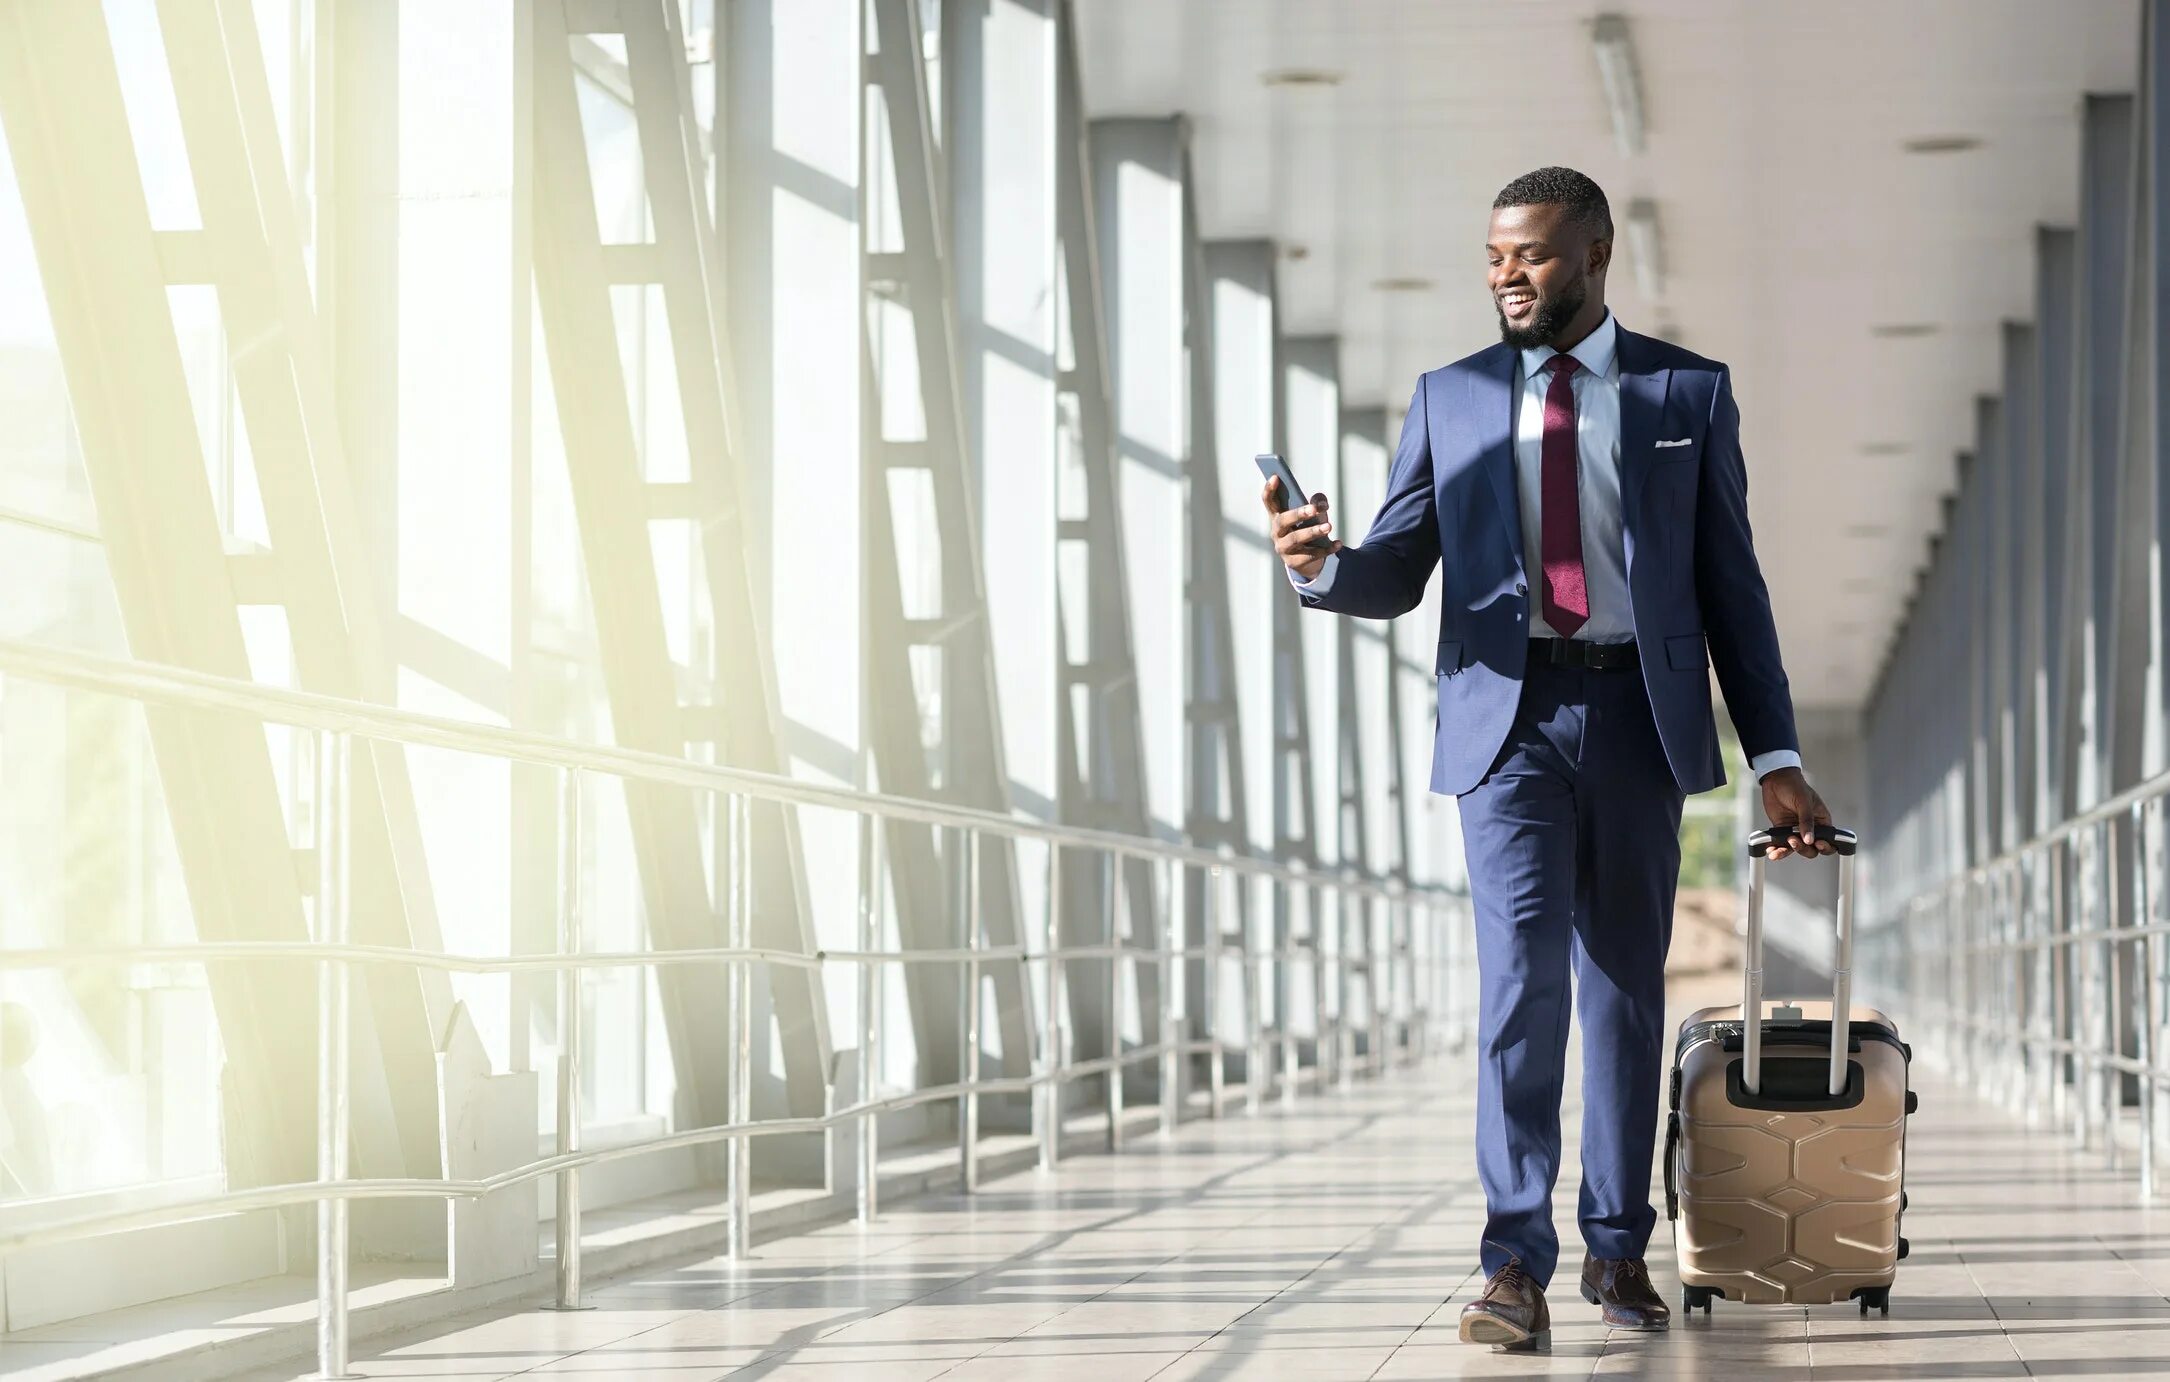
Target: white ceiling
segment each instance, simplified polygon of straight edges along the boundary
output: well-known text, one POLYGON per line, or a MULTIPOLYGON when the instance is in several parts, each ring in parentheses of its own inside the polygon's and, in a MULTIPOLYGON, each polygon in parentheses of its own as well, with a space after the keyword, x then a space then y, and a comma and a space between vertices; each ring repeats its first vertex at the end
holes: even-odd
POLYGON ((2032 315, 2034 226, 2075 220, 2081 94, 2133 89, 2138 23, 2134 0, 1621 0, 1637 55, 1649 140, 1641 156, 1623 157, 1614 141, 1587 26, 1601 6, 1533 0, 1081 0, 1079 17, 1087 99, 1094 115, 1186 113, 1193 121, 1202 224, 1207 237, 1267 235, 1308 252, 1281 265, 1284 332, 1339 332, 1346 399, 1404 405, 1417 375, 1497 339, 1480 250, 1491 197, 1529 167, 1564 162, 1595 177, 1620 215, 1636 195, 1656 200, 1668 269, 1661 304, 1638 294, 1625 243, 1607 292, 1625 326, 1657 330, 1733 367, 1750 463, 1752 515, 1799 705, 1858 706, 1864 700, 1972 431, 1973 396, 1998 389, 1998 322, 2032 315), (1261 74, 1299 66, 1341 74, 1330 87, 1267 87, 1261 74), (1969 153, 1907 154, 1903 141, 1949 134, 1981 139, 1969 153), (1427 292, 1383 294, 1372 283, 1401 275, 1435 280, 1427 292), (1876 323, 1935 323, 1928 337, 1879 339, 1876 323), (1864 455, 1864 445, 1894 443, 1900 455, 1864 455))

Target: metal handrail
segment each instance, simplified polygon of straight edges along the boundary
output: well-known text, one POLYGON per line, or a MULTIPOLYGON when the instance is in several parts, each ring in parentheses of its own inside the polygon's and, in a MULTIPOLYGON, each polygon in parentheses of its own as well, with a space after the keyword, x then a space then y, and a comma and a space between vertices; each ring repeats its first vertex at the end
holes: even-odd
POLYGON ((1954 887, 1982 880, 2028 856, 2066 840, 2084 830, 2099 825, 2153 799, 2170 796, 2170 770, 2166 770, 2048 828, 1990 858, 1968 866, 1920 890, 1896 906, 1895 911, 1906 911, 1926 905, 1954 887))
MULTIPOLYGON (((1042 1165, 1058 1157, 1063 1083, 1104 1074, 1110 1149, 1121 1145, 1123 1070, 1139 1062, 1161 1062, 1164 1129, 1177 1123, 1181 1055, 1208 1054, 1210 1116, 1221 1117, 1224 1056, 1247 1054, 1246 1105, 1256 1111, 1266 1082, 1293 1099, 1300 1064, 1285 1005, 1277 1028, 1263 1024, 1267 964, 1312 964, 1318 1029, 1312 1069, 1345 1083, 1357 1062, 1350 976, 1370 976, 1371 1069, 1387 1068, 1387 1024, 1402 1022, 1397 1041, 1406 1060, 1432 1048, 1430 994, 1447 992, 1454 964, 1440 912, 1467 893, 1109 832, 1030 821, 970 808, 812 784, 781 776, 470 723, 194 672, 0 638, 0 674, 171 708, 235 713, 316 733, 322 753, 317 851, 320 939, 292 941, 218 941, 88 949, 0 949, 0 971, 277 960, 314 962, 319 968, 318 1178, 33 1224, 0 1236, 0 1252, 227 1213, 315 1204, 319 1214, 319 1355, 344 1361, 347 1348, 347 1203, 360 1198, 473 1198, 556 1177, 558 1304, 580 1308, 579 1172, 586 1167, 674 1149, 727 1143, 728 1238, 734 1255, 750 1246, 750 1139, 762 1135, 822 1133, 856 1122, 860 1130, 859 1215, 874 1216, 876 1115, 933 1102, 957 1101, 964 1188, 976 1188, 979 1097, 1032 1092, 1042 1165), (568 866, 556 954, 484 956, 348 940, 346 860, 353 739, 451 750, 560 770, 565 788, 562 847, 578 841, 580 773, 699 789, 725 797, 730 835, 724 946, 611 952, 581 950, 576 849, 561 848, 568 866), (453 973, 556 972, 562 1013, 557 1153, 481 1178, 349 1178, 345 1165, 351 1118, 345 1017, 353 965, 388 964, 453 973), (836 1107, 817 1117, 755 1118, 748 1105, 751 968, 757 964, 817 971, 832 963, 856 965, 865 977, 884 965, 959 963, 971 977, 988 961, 1046 966, 1045 1069, 983 1079, 978 1072, 979 983, 967 983, 963 1079, 836 1107), (801 951, 747 945, 750 928, 748 804, 754 801, 845 810, 860 817, 871 877, 880 875, 878 819, 951 828, 967 852, 967 944, 961 947, 882 950, 863 893, 859 947, 801 951), (580 1043, 577 975, 590 969, 721 964, 730 980, 733 1080, 726 1122, 583 1150, 576 1109, 580 1043), (980 945, 977 852, 986 834, 1047 844, 1050 905, 1059 905, 1059 877, 1068 851, 1205 873, 1204 945, 1177 944, 1172 911, 1156 946, 1118 937, 1111 911, 1105 942, 1067 945, 980 945), (1204 1037, 1177 1036, 1173 983, 1162 983, 1161 1040, 1081 1061, 1064 1059, 1055 1012, 1065 963, 1086 958, 1156 965, 1172 977, 1179 961, 1205 959, 1204 1037), (1334 904, 1313 913, 1315 928, 1336 917, 1342 939, 1329 950, 1322 930, 1267 947, 1221 925, 1226 878, 1303 890, 1334 904), (1221 964, 1241 964, 1247 1032, 1239 1042, 1219 1036, 1221 964), (1328 1024, 1326 969, 1338 972, 1341 998, 1328 1024), (1421 916, 1435 942, 1419 964, 1415 932, 1421 916), (1374 903, 1387 906, 1384 944, 1373 943, 1374 903), (1358 906, 1360 954, 1347 929, 1349 903, 1358 906)), ((879 989, 862 979, 862 1063, 879 1068, 879 989)), ((1122 1030, 1121 965, 1108 965, 1108 1032, 1122 1030)))
POLYGON ((1886 986, 1902 990, 1958 1065, 1990 1098, 2071 1124, 2079 1146, 2100 1146, 2117 1166, 2126 1076, 2133 1076, 2139 1094, 2137 1184, 2143 1202, 2155 1198, 2162 1132, 2157 1108, 2169 1090, 2170 986, 2163 945, 2170 936, 2170 885, 2161 850, 2170 771, 2154 775, 1978 863, 1962 868, 1890 908, 1888 922, 1866 939, 1894 956, 1886 986), (2117 844, 2121 821, 2132 844, 2129 861, 2121 864, 2117 844))
POLYGON ((1456 898, 1460 891, 1440 886, 1373 881, 1353 869, 1322 869, 1106 830, 1036 821, 964 806, 813 783, 787 776, 728 766, 702 764, 656 752, 581 742, 303 691, 278 688, 165 664, 130 661, 0 637, 0 674, 175 708, 235 711, 266 722, 389 743, 453 750, 508 761, 743 796, 775 804, 821 807, 921 824, 953 827, 1129 858, 1179 863, 1199 868, 1223 867, 1304 887, 1329 884, 1382 899, 1421 895, 1456 898))
POLYGON ((416 1198, 473 1199, 564 1172, 609 1162, 749 1137, 825 1132, 868 1116, 978 1094, 1018 1093, 1159 1058, 1170 1050, 1232 1050, 1234 1044, 1195 1038, 1163 1041, 1126 1049, 1120 1057, 1099 1057, 1025 1075, 993 1077, 928 1086, 838 1107, 823 1115, 756 1119, 675 1131, 585 1151, 547 1156, 482 1178, 351 1178, 335 1183, 308 1181, 262 1186, 174 1200, 146 1209, 109 1211, 47 1222, 0 1235, 0 1253, 139 1228, 158 1227, 218 1215, 339 1200, 416 1198))

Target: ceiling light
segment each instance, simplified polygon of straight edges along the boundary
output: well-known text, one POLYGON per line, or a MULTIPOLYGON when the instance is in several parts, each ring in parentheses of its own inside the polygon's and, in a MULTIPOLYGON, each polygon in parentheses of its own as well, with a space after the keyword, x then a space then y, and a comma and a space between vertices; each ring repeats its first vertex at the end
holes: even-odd
POLYGON ((1944 154, 1970 151, 1981 147, 1982 141, 1977 137, 1962 135, 1941 135, 1921 137, 1906 140, 1901 144, 1904 151, 1911 154, 1944 154))
POLYGON ((1925 337, 1936 333, 1940 329, 1935 323, 1913 322, 1876 324, 1870 328, 1872 336, 1885 339, 1904 339, 1925 337))
POLYGON ((1646 301, 1654 302, 1663 296, 1664 266, 1662 242, 1654 203, 1649 198, 1637 198, 1630 203, 1625 216, 1624 227, 1630 250, 1634 275, 1639 289, 1646 301))
POLYGON ((1617 14, 1598 15, 1592 27, 1592 39, 1605 99, 1617 142, 1623 155, 1640 154, 1645 146, 1644 114, 1634 50, 1625 18, 1617 14))
POLYGON ((1382 277, 1373 281, 1371 286, 1374 291, 1390 293, 1409 293, 1429 291, 1435 286, 1434 281, 1428 278, 1413 276, 1382 277))
POLYGON ((1266 72, 1261 75, 1261 82, 1268 87, 1330 87, 1338 85, 1343 79, 1343 74, 1337 71, 1313 68, 1287 68, 1266 72))

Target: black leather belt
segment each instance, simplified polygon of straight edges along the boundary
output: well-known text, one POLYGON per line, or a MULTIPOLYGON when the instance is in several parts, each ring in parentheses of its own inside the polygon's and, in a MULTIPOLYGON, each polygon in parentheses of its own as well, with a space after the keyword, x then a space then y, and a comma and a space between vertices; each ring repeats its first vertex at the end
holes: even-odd
POLYGON ((1599 670, 1622 670, 1639 666, 1639 654, 1634 641, 1601 643, 1572 639, 1538 638, 1530 640, 1530 655, 1533 660, 1547 662, 1551 665, 1599 670))

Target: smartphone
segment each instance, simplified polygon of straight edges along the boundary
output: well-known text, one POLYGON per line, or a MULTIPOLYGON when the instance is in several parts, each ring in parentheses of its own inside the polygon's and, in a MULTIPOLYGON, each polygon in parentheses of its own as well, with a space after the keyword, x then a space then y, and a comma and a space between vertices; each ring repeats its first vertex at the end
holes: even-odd
MULTIPOLYGON (((1286 512, 1292 505, 1299 507, 1309 502, 1309 492, 1299 483, 1285 458, 1276 453, 1259 453, 1254 459, 1263 477, 1280 479, 1282 498, 1281 511, 1286 512)), ((1331 551, 1332 541, 1321 536, 1309 544, 1314 551, 1331 551)))

